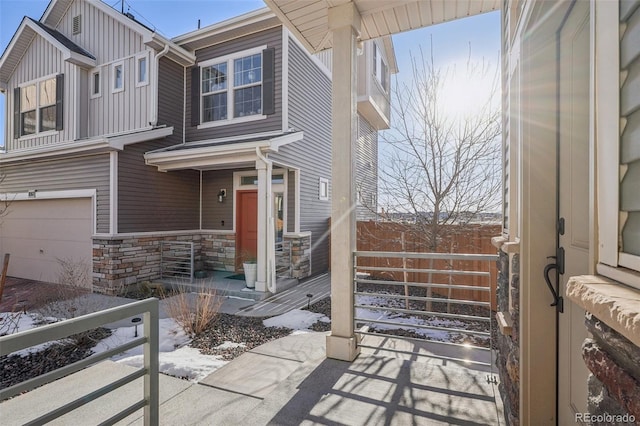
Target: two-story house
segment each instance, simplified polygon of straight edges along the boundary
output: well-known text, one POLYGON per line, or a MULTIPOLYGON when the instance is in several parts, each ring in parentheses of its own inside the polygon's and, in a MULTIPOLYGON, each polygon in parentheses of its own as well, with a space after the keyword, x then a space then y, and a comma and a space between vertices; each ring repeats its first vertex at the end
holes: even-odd
MULTIPOLYGON (((256 11, 167 40, 145 25, 97 0, 52 0, 39 21, 25 17, 0 60, 0 86, 6 101, 5 151, 0 156, 0 193, 10 204, 0 226, 0 252, 11 252, 9 275, 55 282, 58 271, 57 259, 87 259, 96 291, 115 292, 120 286, 160 277, 164 243, 175 241, 193 243, 196 267, 237 273, 247 257, 256 257, 258 268, 256 290, 276 292, 276 266, 287 252, 285 274, 290 278, 303 278, 328 270, 331 160, 331 53, 311 56, 267 8, 256 11)), ((393 47, 389 38, 368 42, 363 46, 362 67, 363 78, 357 174, 362 190, 362 215, 376 208, 377 131, 389 124, 389 74, 396 69, 393 47)))

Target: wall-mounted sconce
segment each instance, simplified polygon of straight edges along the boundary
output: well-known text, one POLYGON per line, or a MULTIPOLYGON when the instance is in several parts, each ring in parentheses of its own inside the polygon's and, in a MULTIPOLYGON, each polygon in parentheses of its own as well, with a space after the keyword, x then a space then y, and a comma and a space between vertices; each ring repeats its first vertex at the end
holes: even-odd
POLYGON ((222 203, 226 197, 227 193, 226 189, 220 189, 220 190, 217 195, 219 203, 222 203))

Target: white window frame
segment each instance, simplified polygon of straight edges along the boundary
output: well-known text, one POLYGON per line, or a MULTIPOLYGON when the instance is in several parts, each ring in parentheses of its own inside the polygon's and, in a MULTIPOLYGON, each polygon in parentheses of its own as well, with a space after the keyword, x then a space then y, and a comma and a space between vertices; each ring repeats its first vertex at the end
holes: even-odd
POLYGON ((318 197, 319 200, 324 201, 328 201, 329 199, 329 180, 325 178, 319 178, 318 197))
MULTIPOLYGON (((239 117, 234 117, 234 94, 235 90, 251 86, 244 86, 234 87, 234 60, 244 57, 262 53, 267 47, 267 45, 257 47, 216 58, 199 63, 200 71, 200 77, 199 82, 202 86, 202 70, 209 66, 223 63, 227 63, 227 86, 226 90, 227 96, 227 119, 214 121, 204 121, 204 95, 200 92, 200 124, 196 127, 199 129, 253 121, 265 119, 268 117, 263 113, 239 117)), ((263 89, 264 82, 261 75, 260 85, 263 89)), ((210 95, 214 92, 210 92, 205 95, 210 95)), ((261 66, 264 67, 264 61, 261 66)), ((261 100, 264 101, 264 95, 261 100)))
POLYGON ((90 99, 93 99, 98 98, 102 96, 102 85, 103 85, 101 69, 97 69, 93 70, 90 75, 90 99), (94 90, 95 88, 95 78, 96 74, 98 77, 98 90, 97 94, 94 90))
POLYGON ((389 89, 389 67, 383 55, 382 54, 382 50, 374 40, 373 45, 373 51, 372 55, 374 63, 373 64, 373 73, 378 84, 384 93, 388 93, 389 89))
POLYGON ((53 104, 41 105, 40 102, 40 84, 45 81, 52 79, 57 82, 57 74, 51 74, 44 77, 17 85, 20 89, 20 96, 22 96, 22 90, 29 86, 35 86, 36 106, 35 105, 36 118, 35 116, 36 124, 36 129, 34 133, 26 135, 22 135, 22 117, 23 109, 22 100, 20 103, 20 112, 19 110, 20 117, 19 124, 20 128, 19 131, 21 136, 20 136, 19 140, 25 140, 58 133, 59 131, 55 129, 45 131, 41 131, 40 121, 41 109, 43 107, 55 105, 55 101, 53 104))
MULTIPOLYGON (((245 190, 257 190, 259 185, 251 184, 242 184, 242 177, 251 176, 258 176, 258 170, 246 170, 233 173, 233 189, 234 193, 233 202, 233 231, 236 232, 236 217, 237 213, 236 208, 237 197, 235 192, 245 190)), ((272 194, 276 192, 283 192, 283 203, 284 215, 283 219, 284 223, 284 234, 287 235, 288 223, 288 170, 281 168, 274 168, 272 171, 272 180, 274 175, 283 175, 283 183, 279 184, 271 183, 271 190, 272 194)))
POLYGON ((111 92, 115 94, 116 93, 123 92, 125 89, 125 74, 126 72, 125 68, 124 61, 120 61, 112 63, 111 68, 111 92), (118 67, 121 67, 122 73, 122 82, 121 87, 116 87, 116 71, 118 67))
POLYGON ((596 269, 599 274, 634 287, 640 290, 640 257, 619 251, 619 243, 627 213, 619 211, 620 184, 623 171, 620 165, 620 143, 621 127, 620 102, 619 35, 618 31, 609 31, 610 28, 619 28, 619 8, 595 3, 595 18, 592 22, 591 31, 598 35, 591 53, 595 58, 591 72, 595 77, 594 81, 596 97, 592 101, 592 127, 591 132, 595 138, 597 164, 596 168, 597 226, 597 264, 596 269), (593 50, 597 51, 599 55, 593 55, 593 50))
POLYGON ((136 87, 140 87, 145 86, 149 84, 149 65, 150 65, 148 52, 142 54, 136 55, 135 59, 136 67, 136 87), (145 61, 146 65, 144 80, 140 80, 140 65, 141 61, 145 61))

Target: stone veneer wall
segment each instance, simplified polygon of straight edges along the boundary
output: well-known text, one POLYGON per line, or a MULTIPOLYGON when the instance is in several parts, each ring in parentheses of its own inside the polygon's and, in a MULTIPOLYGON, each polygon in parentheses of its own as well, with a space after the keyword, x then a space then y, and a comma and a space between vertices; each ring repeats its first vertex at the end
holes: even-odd
POLYGON ((500 250, 498 264, 498 278, 497 297, 498 311, 508 318, 511 324, 509 332, 503 330, 497 333, 497 342, 498 352, 496 364, 500 378, 499 388, 503 402, 505 418, 508 425, 514 426, 519 424, 519 321, 519 254, 507 254, 500 250), (508 298, 511 294, 511 302, 508 298))
POLYGON ((154 280, 160 278, 160 249, 162 241, 193 242, 195 268, 217 269, 234 271, 235 265, 235 234, 221 234, 204 231, 195 232, 144 234, 101 237, 93 237, 93 290, 99 293, 116 294, 124 287, 138 282, 154 280))
POLYGON ((603 422, 596 421, 591 423, 602 423, 621 425, 640 424, 640 348, 588 312, 587 311, 585 324, 592 337, 586 339, 583 345, 583 358, 591 373, 589 377, 589 390, 588 403, 589 413, 597 419, 603 422))
POLYGON ((305 233, 303 234, 294 234, 284 235, 284 239, 289 242, 291 249, 291 278, 301 278, 310 276, 311 272, 311 233, 305 233))

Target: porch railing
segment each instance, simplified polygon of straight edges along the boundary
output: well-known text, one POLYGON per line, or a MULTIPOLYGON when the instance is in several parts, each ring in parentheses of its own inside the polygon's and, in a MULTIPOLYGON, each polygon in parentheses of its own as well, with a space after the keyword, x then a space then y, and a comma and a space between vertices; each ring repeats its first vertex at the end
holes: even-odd
POLYGON ((288 241, 275 242, 275 253, 276 273, 276 277, 280 277, 289 278, 291 277, 291 243, 292 242, 288 241))
POLYGON ((4 389, 0 390, 0 401, 13 397, 81 370, 132 348, 143 345, 144 362, 143 367, 113 382, 47 413, 33 420, 28 424, 45 424, 70 412, 143 376, 144 395, 142 399, 110 417, 102 424, 114 424, 142 408, 144 412, 144 425, 157 425, 159 420, 159 380, 158 359, 159 343, 158 320, 158 299, 152 298, 39 327, 18 333, 0 337, 0 357, 5 355, 40 344, 61 339, 134 316, 143 315, 143 332, 141 337, 55 370, 4 389))
POLYGON ((187 280, 192 284, 194 277, 194 243, 186 241, 160 241, 160 278, 174 278, 187 280))
MULTIPOLYGON (((496 279, 494 266, 498 256, 491 254, 462 254, 356 251, 354 255, 354 331, 361 336, 374 336, 407 340, 423 348, 427 343, 430 350, 424 351, 426 356, 487 366, 492 364, 491 345, 492 324, 491 320, 492 280, 496 279), (442 350, 431 350, 438 346, 447 348, 442 350)), ((362 339, 361 346, 395 352, 407 351, 367 344, 367 339, 362 339)))

